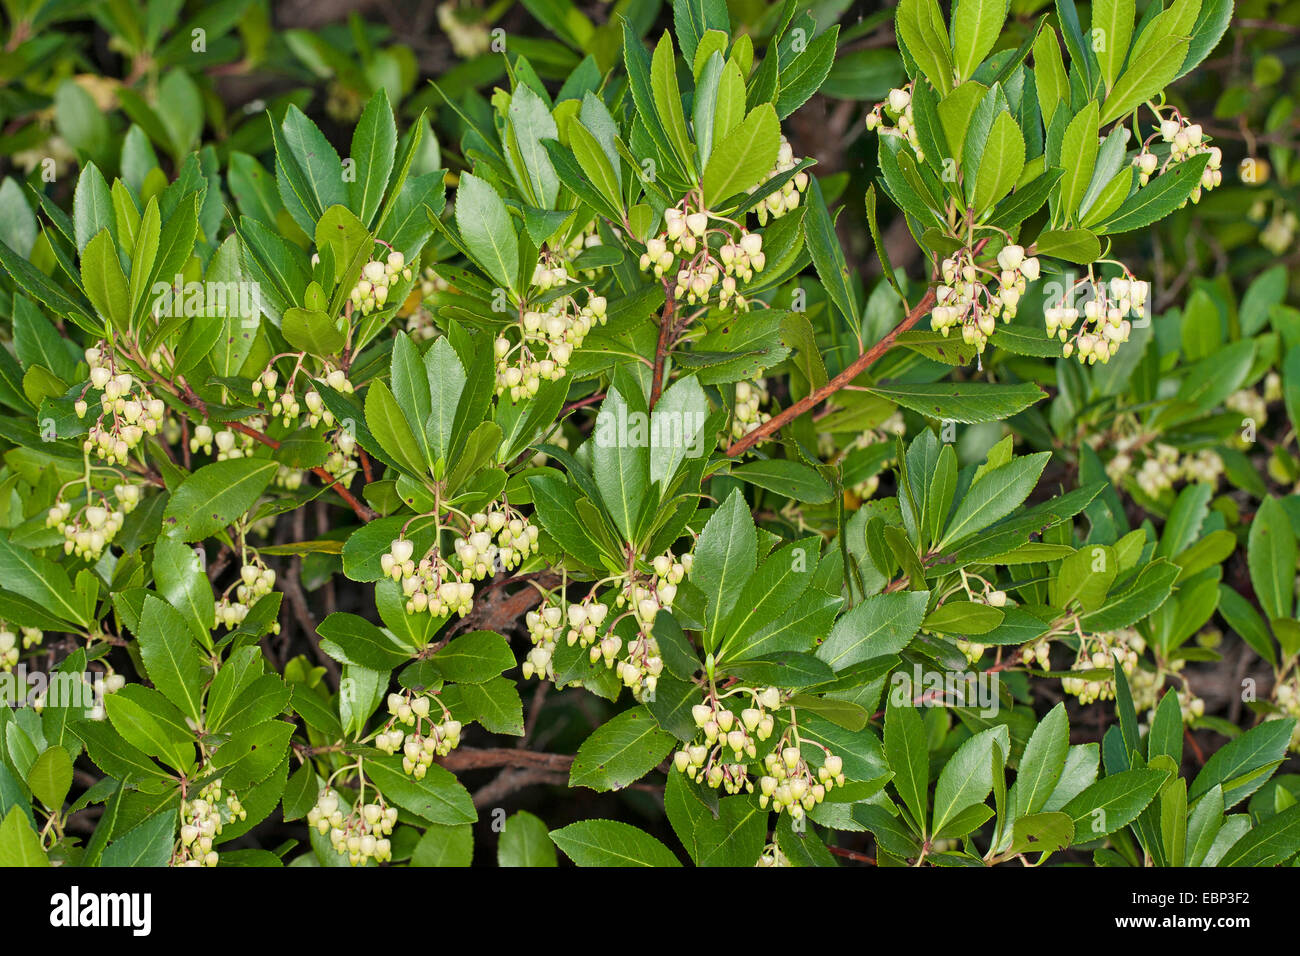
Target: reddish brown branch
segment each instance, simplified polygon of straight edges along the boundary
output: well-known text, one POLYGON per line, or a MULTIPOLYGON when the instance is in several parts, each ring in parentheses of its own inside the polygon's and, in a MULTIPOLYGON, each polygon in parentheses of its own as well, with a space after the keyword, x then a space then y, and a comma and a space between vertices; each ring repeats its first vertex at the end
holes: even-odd
POLYGON ((659 335, 653 369, 652 385, 649 400, 649 407, 653 409, 661 395, 665 368, 673 327, 675 323, 675 309, 676 305, 674 297, 669 292, 661 315, 659 335))
POLYGON ((552 772, 567 772, 574 759, 573 755, 545 753, 514 748, 466 748, 462 747, 452 751, 439 761, 444 768, 454 772, 497 767, 527 768, 552 772))
POLYGON ((929 311, 935 302, 934 289, 928 289, 925 295, 900 323, 883 338, 856 359, 840 373, 804 398, 787 407, 765 424, 755 429, 726 449, 726 454, 731 457, 738 456, 814 407, 848 384, 887 352, 899 334, 912 328, 929 311))

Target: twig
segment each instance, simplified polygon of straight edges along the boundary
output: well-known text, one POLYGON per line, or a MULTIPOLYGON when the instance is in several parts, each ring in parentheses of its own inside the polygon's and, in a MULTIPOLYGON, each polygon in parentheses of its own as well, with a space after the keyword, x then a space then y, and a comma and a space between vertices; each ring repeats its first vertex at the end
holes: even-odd
POLYGON ((574 759, 573 755, 547 753, 507 747, 497 748, 470 748, 462 747, 452 751, 439 761, 444 768, 453 772, 498 767, 527 768, 555 772, 567 772, 574 759))
POLYGON ((669 290, 660 320, 660 328, 653 370, 652 384, 649 399, 649 407, 653 409, 662 392, 664 373, 670 341, 672 327, 675 323, 675 300, 669 290))
POLYGON ((899 334, 910 329, 929 311, 935 302, 934 289, 928 289, 925 295, 900 323, 883 338, 856 359, 840 373, 804 398, 787 407, 763 425, 755 429, 726 449, 726 455, 736 457, 748 450, 760 441, 768 437, 848 384, 887 352, 899 334))

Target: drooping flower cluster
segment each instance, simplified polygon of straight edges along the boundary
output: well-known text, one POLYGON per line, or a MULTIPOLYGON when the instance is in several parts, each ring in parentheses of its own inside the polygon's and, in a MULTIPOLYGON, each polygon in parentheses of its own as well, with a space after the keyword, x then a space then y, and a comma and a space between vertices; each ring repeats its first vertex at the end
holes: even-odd
POLYGON ((1037 258, 1026 256, 1022 246, 1011 244, 1002 248, 997 255, 998 271, 978 265, 971 250, 962 250, 954 257, 945 259, 941 266, 943 282, 936 290, 936 305, 931 314, 931 327, 947 338, 951 329, 960 325, 963 341, 982 353, 995 330, 998 317, 1008 323, 1015 317, 1019 302, 1029 283, 1040 278, 1040 265, 1037 258))
POLYGON ((1077 657, 1070 669, 1076 671, 1106 670, 1113 673, 1108 677, 1062 678, 1062 689, 1067 693, 1078 697, 1081 704, 1089 704, 1099 700, 1109 700, 1115 697, 1115 684, 1113 672, 1117 657, 1127 679, 1137 671, 1139 658, 1147 643, 1136 630, 1122 629, 1111 633, 1097 633, 1089 636, 1081 642, 1077 657))
POLYGON ((748 695, 750 706, 737 712, 724 705, 724 698, 710 690, 703 702, 692 707, 692 716, 701 735, 674 755, 674 767, 697 782, 728 793, 753 792, 754 786, 749 777, 748 762, 757 758, 757 743, 768 739, 774 731, 775 722, 771 712, 780 705, 780 691, 774 687, 760 689, 744 688, 727 694, 742 693, 748 695))
POLYGON ((920 145, 912 108, 911 83, 901 88, 891 89, 886 99, 877 105, 866 115, 866 126, 868 130, 900 136, 910 145, 916 156, 918 162, 924 162, 925 157, 920 145))
POLYGON ((100 504, 94 503, 93 495, 74 517, 72 504, 65 500, 57 500, 47 513, 46 527, 57 528, 64 538, 63 546, 65 554, 72 554, 90 561, 97 560, 122 528, 126 515, 133 511, 140 501, 140 490, 138 486, 122 482, 114 486, 113 493, 116 505, 105 495, 99 494, 100 504))
POLYGON ((478 8, 466 6, 462 15, 462 5, 455 0, 447 0, 437 5, 437 18, 440 29, 449 39, 456 55, 462 59, 469 60, 488 52, 491 46, 491 36, 485 24, 468 18, 480 15, 478 8))
POLYGON ((618 677, 639 702, 653 699, 663 664, 658 643, 653 634, 653 624, 661 604, 650 597, 641 597, 634 605, 634 617, 638 625, 638 635, 627 645, 627 658, 615 662, 613 658, 621 650, 622 640, 612 633, 599 644, 591 647, 589 657, 593 663, 603 657, 607 667, 614 666, 618 677))
POLYGON ((1058 301, 1049 305, 1043 312, 1048 336, 1057 338, 1064 343, 1062 353, 1067 358, 1075 354, 1080 364, 1105 364, 1128 339, 1131 331, 1130 314, 1140 318, 1145 317, 1150 285, 1146 281, 1136 280, 1127 271, 1124 276, 1105 281, 1094 281, 1090 278, 1081 279, 1058 301), (1083 307, 1081 311, 1076 304, 1081 297, 1083 307))
POLYGON ((618 659, 623 647, 623 640, 611 631, 599 642, 590 644, 589 659, 593 664, 603 659, 606 667, 613 667, 623 684, 631 690, 635 698, 642 701, 652 699, 663 667, 658 643, 653 634, 654 625, 660 610, 671 610, 679 585, 693 565, 693 555, 688 553, 676 558, 671 552, 657 556, 651 563, 653 569, 647 579, 630 578, 614 600, 618 608, 629 607, 637 628, 637 635, 628 644, 626 658, 618 659))
POLYGON ((358 466, 357 460, 358 448, 354 431, 347 427, 340 427, 330 432, 325 436, 331 448, 322 467, 333 478, 341 480, 357 470, 358 466))
POLYGON ((1191 192, 1190 201, 1194 204, 1198 203, 1203 192, 1211 190, 1222 183, 1222 153, 1219 147, 1210 145, 1200 124, 1191 123, 1174 109, 1168 118, 1160 119, 1157 132, 1150 136, 1133 160, 1133 165, 1138 169, 1139 184, 1145 186, 1158 169, 1162 172, 1197 155, 1209 153, 1209 157, 1198 184, 1191 192), (1162 167, 1158 156, 1149 147, 1158 138, 1169 147, 1168 155, 1162 167))
POLYGON ((350 301, 365 316, 378 309, 382 309, 387 302, 392 285, 399 279, 410 281, 412 277, 412 270, 406 264, 404 256, 401 252, 394 250, 389 252, 386 261, 374 260, 369 261, 363 266, 360 278, 349 294, 350 301))
POLYGON ((597 221, 593 219, 562 247, 544 249, 540 254, 532 279, 533 285, 544 291, 582 279, 590 281, 596 278, 599 270, 594 268, 580 269, 572 264, 587 249, 598 247, 603 244, 598 231, 597 221))
POLYGON ((83 450, 109 463, 124 465, 129 455, 146 436, 158 433, 166 412, 166 406, 129 372, 119 366, 112 351, 102 343, 85 350, 85 359, 90 369, 89 383, 73 406, 79 418, 84 418, 90 411, 85 395, 92 390, 100 393, 100 410, 83 443, 83 450))
POLYGON ((586 649, 597 639, 608 612, 608 606, 592 600, 587 600, 581 603, 568 605, 566 614, 568 625, 566 641, 569 646, 577 644, 586 649))
POLYGON ((1273 695, 1280 712, 1266 714, 1265 719, 1280 719, 1286 717, 1297 718, 1288 746, 1292 752, 1300 752, 1300 677, 1293 673, 1288 679, 1278 684, 1273 695))
MULTIPOLYGON (((564 612, 560 606, 544 604, 538 608, 526 613, 525 620, 529 638, 533 646, 526 656, 521 666, 523 676, 526 681, 535 675, 539 680, 554 679, 552 659, 556 644, 556 636, 564 619, 564 612)), ((570 605, 571 609, 582 605, 570 605)))
POLYGON ((215 837, 221 834, 224 822, 247 819, 247 812, 233 791, 223 791, 221 779, 215 779, 203 787, 193 801, 182 800, 180 814, 181 823, 178 843, 173 855, 172 865, 193 867, 202 866, 215 867, 219 860, 219 855, 213 848, 215 837))
POLYGON ((500 395, 508 392, 512 401, 535 395, 544 381, 557 381, 563 378, 574 353, 594 326, 606 322, 606 298, 588 293, 586 304, 580 306, 574 296, 566 295, 550 300, 544 307, 524 311, 519 322, 519 343, 514 343, 505 335, 498 336, 494 343, 496 366, 496 393, 500 395))
MULTIPOLYGON (((777 219, 798 208, 809 181, 807 172, 800 170, 784 182, 780 189, 769 194, 755 209, 759 224, 766 225, 768 218, 777 219)), ((776 165, 764 176, 762 181, 748 190, 751 195, 763 187, 771 180, 795 168, 799 161, 795 159, 791 145, 782 134, 776 165)))
POLYGON ((1204 700, 1192 693, 1185 685, 1177 691, 1178 699, 1183 722, 1190 723, 1203 716, 1205 708, 1204 700))
POLYGON ((679 205, 665 210, 661 233, 647 240, 646 251, 638 261, 642 271, 652 272, 657 279, 672 274, 676 265, 673 297, 690 305, 703 305, 715 298, 720 307, 748 311, 749 301, 738 292, 739 283, 748 282, 766 266, 761 234, 749 232, 742 224, 711 213, 689 194, 679 205), (710 242, 710 236, 718 240, 716 256, 710 242), (719 226, 710 226, 711 222, 723 223, 719 226))
POLYGON ((322 835, 328 835, 333 849, 338 853, 347 855, 351 866, 364 865, 373 859, 378 864, 392 859, 392 849, 389 837, 398 819, 398 808, 386 806, 381 797, 377 802, 361 805, 345 817, 341 807, 338 793, 327 787, 321 791, 316 804, 307 814, 308 823, 322 835))
POLYGON ((608 606, 594 600, 594 592, 581 602, 571 603, 563 606, 544 603, 526 614, 525 621, 530 641, 534 645, 525 658, 522 667, 523 678, 554 679, 553 657, 559 636, 563 631, 567 646, 578 645, 585 649, 597 641, 609 610, 608 606))
MULTIPOLYGON (((274 359, 252 383, 251 390, 254 397, 260 397, 264 392, 267 401, 271 402, 269 413, 272 418, 280 418, 286 428, 291 427, 302 417, 303 406, 306 406, 305 425, 314 428, 323 421, 328 427, 334 424, 334 418, 314 384, 311 376, 305 374, 302 365, 303 355, 298 355, 298 362, 283 388, 279 388, 279 374, 273 365, 274 359), (295 387, 300 373, 309 380, 300 402, 295 387)), ((343 370, 327 362, 321 373, 315 380, 342 394, 351 394, 355 389, 343 370)))
POLYGON ((1295 212, 1288 209, 1274 211, 1260 231, 1259 241, 1262 246, 1277 255, 1281 255, 1293 247, 1297 234, 1300 230, 1300 219, 1295 212))
POLYGON ((254 604, 273 590, 277 573, 266 565, 259 556, 252 552, 251 559, 247 556, 240 569, 239 579, 234 588, 234 600, 232 601, 228 590, 215 605, 215 614, 217 623, 231 629, 238 627, 245 619, 254 604))
POLYGON ((6 626, 0 632, 0 671, 9 672, 17 665, 20 654, 17 635, 6 626))
MULTIPOLYGON (((17 663, 19 658, 18 635, 13 632, 7 622, 0 621, 0 671, 9 672, 17 663)), ((21 638, 21 650, 28 650, 42 644, 44 637, 43 631, 35 627, 24 626, 20 628, 21 638)))
POLYGON ((760 867, 790 867, 794 865, 774 842, 764 847, 755 866, 760 867))
POLYGON ((437 273, 433 266, 427 266, 422 272, 413 294, 417 302, 413 304, 408 300, 409 313, 406 317, 406 330, 411 337, 419 341, 426 341, 435 337, 440 333, 430 308, 426 307, 430 299, 437 294, 451 290, 451 284, 437 273))
POLYGON ((766 755, 763 762, 766 773, 759 779, 760 807, 766 809, 770 801, 773 810, 778 813, 787 812, 795 819, 800 819, 825 799, 825 794, 836 785, 842 785, 845 781, 842 758, 820 744, 816 744, 824 753, 823 762, 814 774, 803 754, 799 741, 790 737, 793 728, 788 728, 787 733, 776 749, 766 755))
POLYGON ((459 745, 462 726, 460 722, 452 718, 450 713, 436 696, 409 691, 402 693, 390 693, 386 699, 390 720, 377 736, 375 743, 377 748, 391 755, 401 750, 403 771, 418 780, 424 777, 435 756, 445 756, 459 745), (442 721, 436 721, 429 717, 432 703, 437 703, 442 713, 442 721), (403 731, 397 724, 408 726, 411 731, 403 731))
POLYGON ((732 435, 734 439, 739 439, 772 419, 770 413, 761 411, 761 406, 769 401, 770 397, 764 379, 758 379, 753 382, 739 381, 735 387, 735 401, 732 424, 732 435))
MULTIPOLYGON (((249 434, 229 428, 224 428, 214 432, 211 426, 206 423, 201 423, 195 426, 190 441, 190 453, 197 453, 201 450, 206 454, 215 454, 216 459, 220 461, 245 457, 251 454, 256 441, 249 434)), ((259 417, 254 417, 247 420, 248 426, 256 431, 265 427, 265 421, 259 417)))
POLYGON ((1222 459, 1213 449, 1204 449, 1184 455, 1177 448, 1158 441, 1147 447, 1143 429, 1122 418, 1117 423, 1118 434, 1110 436, 1099 434, 1089 440, 1093 447, 1110 446, 1116 453, 1105 466, 1108 477, 1118 488, 1130 475, 1143 493, 1154 498, 1170 490, 1180 481, 1197 482, 1215 486, 1226 468, 1222 459), (1137 461, 1142 462, 1135 471, 1134 466, 1137 461))
POLYGON ((401 584, 407 600, 406 609, 408 613, 430 612, 435 618, 455 613, 463 617, 472 609, 474 593, 473 581, 485 579, 499 571, 512 571, 537 549, 539 529, 505 502, 494 502, 488 511, 470 515, 467 532, 455 539, 454 550, 459 567, 454 565, 442 555, 437 543, 417 562, 414 557, 414 543, 402 536, 392 542, 388 553, 380 557, 382 574, 401 584))
MULTIPOLYGON (((1276 400, 1281 397, 1281 382, 1267 383, 1264 396, 1250 388, 1239 390, 1231 394, 1225 399, 1224 404, 1227 409, 1237 413, 1244 419, 1248 419, 1258 427, 1266 421, 1268 416, 1267 404, 1271 400, 1276 400), (1268 385, 1273 386, 1276 397, 1270 398, 1268 385)), ((1276 374, 1272 373, 1275 379, 1276 374)))
POLYGON ((406 610, 409 615, 427 611, 436 617, 458 612, 462 617, 472 609, 474 588, 468 574, 464 574, 446 561, 435 547, 417 563, 414 559, 414 543, 410 539, 398 538, 391 543, 389 552, 381 557, 381 568, 385 574, 402 585, 403 592, 407 598, 406 610))

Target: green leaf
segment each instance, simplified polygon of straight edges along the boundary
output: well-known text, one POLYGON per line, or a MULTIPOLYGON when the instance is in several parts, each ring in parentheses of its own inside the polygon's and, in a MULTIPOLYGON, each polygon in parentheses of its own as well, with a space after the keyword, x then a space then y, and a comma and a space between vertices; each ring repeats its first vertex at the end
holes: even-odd
POLYGON ((1010 853, 1023 853, 1040 851, 1045 855, 1065 848, 1074 842, 1075 834, 1074 824, 1068 814, 1060 812, 1045 812, 1031 814, 1018 818, 1013 825, 1010 853))
POLYGON ((746 463, 732 468, 730 474, 734 477, 753 485, 808 504, 824 504, 832 499, 833 493, 829 483, 815 470, 802 462, 786 459, 767 459, 746 463))
POLYGON ((365 414, 366 424, 379 446, 379 451, 414 475, 422 475, 428 471, 428 465, 419 458, 420 445, 399 404, 387 385, 382 380, 376 380, 368 386, 365 399, 365 414))
POLYGON ((445 679, 461 683, 482 683, 497 677, 504 671, 514 666, 516 662, 508 641, 497 632, 480 630, 466 633, 452 640, 434 654, 431 659, 445 679))
POLYGON ((650 82, 654 106, 668 141, 681 165, 689 170, 693 165, 693 147, 689 139, 676 72, 677 62, 670 33, 666 29, 653 53, 650 74, 650 82))
POLYGON ((1075 604, 1084 611, 1093 611, 1101 605, 1118 572, 1117 559, 1109 546, 1087 545, 1063 560, 1049 584, 1049 599, 1054 608, 1069 609, 1075 604))
POLYGON ((580 867, 675 867, 681 864, 666 846, 643 831, 630 825, 610 820, 595 819, 581 821, 551 832, 550 837, 557 847, 580 867))
POLYGON ((632 541, 649 481, 649 445, 652 437, 646 433, 648 424, 644 399, 635 383, 628 380, 632 390, 626 397, 621 389, 611 385, 600 408, 593 437, 592 464, 593 476, 607 510, 625 541, 632 541))
POLYGON ((116 246, 108 230, 104 228, 88 242, 82 254, 81 265, 82 282, 88 297, 98 313, 114 330, 125 331, 129 326, 131 313, 129 288, 119 261, 116 246))
POLYGON ((1040 811, 1055 788, 1064 770, 1069 746, 1069 731, 1068 718, 1063 703, 1058 703, 1039 723, 1031 735, 1019 764, 1016 777, 1009 794, 1010 818, 1015 819, 1040 811))
POLYGON ((1269 497, 1262 502, 1250 526, 1247 549, 1247 557, 1250 576, 1258 600, 1268 618, 1291 618, 1295 599, 1294 585, 1297 555, 1296 535, 1286 509, 1278 498, 1269 497))
POLYGON ((104 851, 100 865, 104 867, 166 867, 171 858, 177 825, 177 810, 171 809, 151 816, 111 842, 104 851))
POLYGON ((923 724, 916 707, 896 704, 891 696, 884 719, 884 751, 896 790, 910 813, 914 828, 924 836, 927 832, 926 822, 929 764, 927 739, 923 724))
POLYGON ((341 162, 336 151, 319 129, 297 106, 291 104, 285 112, 283 124, 272 128, 276 154, 277 184, 283 202, 297 224, 309 235, 313 235, 315 223, 331 205, 347 205, 347 193, 343 177, 341 162))
POLYGON ((1059 183, 1059 202, 1056 208, 1056 220, 1069 223, 1075 221, 1077 211, 1092 178, 1099 146, 1097 134, 1098 124, 1098 104, 1091 100, 1070 122, 1066 128, 1061 147, 1061 163, 1064 173, 1059 183))
POLYGON ((187 542, 196 541, 212 536, 252 508, 279 467, 276 461, 254 458, 238 458, 211 463, 196 470, 179 485, 169 499, 163 518, 163 532, 187 542))
POLYGON ((316 628, 321 637, 321 649, 340 662, 353 664, 381 671, 391 670, 414 656, 415 649, 400 644, 387 633, 359 616, 344 612, 335 612, 326 617, 316 628))
POLYGON ((1135 0, 1095 0, 1092 9, 1091 30, 1094 38, 1101 36, 1100 49, 1094 41, 1094 50, 1105 86, 1108 93, 1114 85, 1127 55, 1133 32, 1136 9, 1135 0))
MULTIPOLYGON (((1019 127, 1010 113, 1005 111, 997 114, 990 128, 983 150, 975 183, 973 205, 977 215, 982 214, 1009 193, 1019 180, 1025 161, 1025 142, 1019 127)), ((958 7, 959 14, 963 7, 1000 5, 1000 0, 965 0, 958 7)))
POLYGON ((957 0, 953 15, 952 30, 955 65, 960 79, 968 79, 993 48, 1007 16, 1008 0, 957 0))
POLYGON ((413 850, 410 863, 414 867, 469 867, 472 861, 474 840, 472 827, 468 824, 450 825, 432 824, 426 831, 413 850))
POLYGON ((694 831, 698 865, 705 867, 725 866, 730 867, 744 866, 751 867, 756 864, 767 839, 768 812, 759 808, 752 796, 739 795, 719 800, 717 817, 706 813, 699 821, 694 831))
POLYGON ((614 211, 622 210, 621 183, 617 165, 607 156, 596 139, 586 127, 575 119, 570 124, 568 130, 570 146, 577 161, 587 179, 614 211))
POLYGON ((476 261, 501 288, 513 290, 519 269, 519 251, 516 233, 505 206, 496 190, 488 183, 470 173, 463 173, 456 192, 455 215, 457 227, 466 246, 476 261))
POLYGON ((1283 759, 1295 722, 1291 717, 1265 721, 1238 737, 1230 741, 1210 756, 1193 781, 1188 794, 1189 800, 1195 801, 1217 785, 1222 785, 1225 810, 1229 809, 1261 787, 1268 778, 1268 772, 1283 759))
POLYGON ((0 580, 6 590, 18 594, 64 620, 88 627, 93 619, 93 607, 88 607, 77 593, 62 566, 31 551, 13 544, 5 538, 0 538, 0 580))
POLYGON ((838 671, 865 660, 896 653, 906 647, 919 629, 924 618, 929 595, 928 591, 900 591, 868 597, 836 621, 825 641, 816 649, 816 656, 838 671))
POLYGON ((547 209, 554 207, 560 184, 559 179, 542 141, 557 139, 559 134, 555 120, 543 99, 526 84, 519 84, 511 96, 507 114, 509 122, 505 139, 506 150, 514 169, 516 178, 533 205, 547 209))
POLYGON ((1128 62, 1128 66, 1110 91, 1100 112, 1099 123, 1105 125, 1126 115, 1160 92, 1176 77, 1188 51, 1188 41, 1165 37, 1152 40, 1149 46, 1155 46, 1154 50, 1142 50, 1148 34, 1153 34, 1157 28, 1152 24, 1138 41, 1128 62))
POLYGON ((471 796, 453 774, 436 764, 426 767, 426 777, 418 781, 401 771, 401 757, 383 757, 376 755, 365 760, 365 773, 386 797, 423 820, 442 825, 470 824, 476 821, 477 815, 471 796))
POLYGON ((1023 503, 1035 486, 1050 457, 1050 453, 1043 452, 1032 455, 1018 457, 983 474, 964 495, 947 524, 942 539, 935 545, 935 550, 942 551, 990 526, 1008 515, 1023 503))
POLYGON ((997 628, 1003 621, 1005 615, 1001 609, 967 600, 950 599, 946 601, 925 618, 922 625, 927 631, 960 636, 983 635, 997 628))
POLYGON ((752 516, 741 492, 737 488, 710 517, 700 535, 694 551, 694 561, 689 581, 704 592, 707 606, 714 618, 724 618, 734 605, 741 586, 753 574, 757 559, 757 536, 752 516))
POLYGON ((702 182, 706 207, 718 206, 721 201, 743 192, 758 184, 764 175, 775 166, 781 139, 779 120, 772 105, 766 103, 752 109, 742 122, 720 142, 716 144, 705 169, 702 182))
POLYGON ((949 48, 948 33, 936 0, 900 0, 895 16, 895 27, 906 49, 924 74, 942 95, 946 95, 952 90, 952 75, 954 67, 949 48))
POLYGON ((930 418, 972 424, 1001 420, 1012 416, 1047 396, 1036 384, 995 385, 979 383, 952 383, 939 382, 932 384, 901 384, 889 386, 870 386, 867 391, 930 418))
POLYGON ((659 764, 673 748, 677 738, 661 729, 645 707, 635 707, 608 721, 591 734, 578 750, 572 765, 569 786, 585 786, 598 791, 619 790, 639 779, 659 764))
POLYGON ((526 811, 518 811, 505 820, 498 842, 498 865, 502 867, 557 867, 555 845, 551 842, 545 823, 537 817, 526 811))
POLYGON ((19 806, 14 806, 9 811, 0 825, 0 866, 9 867, 49 867, 50 863, 39 838, 19 806))
POLYGON ((1080 264, 1087 264, 1096 260, 1101 254, 1100 242, 1094 234, 1085 229, 1071 228, 1072 229, 1046 230, 1040 234, 1034 245, 1035 255, 1057 258, 1080 264))
POLYGON ((1273 867, 1284 863, 1300 849, 1300 804, 1293 805, 1257 825, 1233 844, 1220 860, 1219 866, 1273 867))
POLYGON ((818 274, 826 288, 828 294, 846 323, 853 329, 858 325, 860 313, 853 285, 849 280, 848 266, 818 182, 814 177, 810 182, 807 197, 808 213, 804 216, 807 247, 818 274))
POLYGON ((822 85, 835 62, 839 28, 839 24, 833 24, 808 43, 787 62, 783 56, 779 70, 779 87, 775 104, 777 116, 783 120, 792 114, 810 98, 822 85))
POLYGON ((352 141, 350 158, 356 166, 355 177, 349 185, 349 207, 367 227, 372 223, 384 196, 392 169, 397 145, 395 122, 386 91, 381 86, 370 99, 357 122, 352 141))
POLYGON ((717 658, 723 658, 730 647, 743 648, 747 639, 789 607, 805 592, 812 580, 819 562, 819 538, 811 537, 787 544, 766 558, 742 587, 731 612, 725 619, 720 615, 714 616, 707 644, 718 647, 717 658))
POLYGON ((935 789, 933 813, 933 829, 937 834, 960 813, 984 801, 992 790, 993 747, 1001 748, 1004 760, 1010 750, 1009 732, 1005 724, 973 735, 960 745, 941 771, 935 789))
POLYGON ((149 594, 145 599, 137 634, 140 653, 147 675, 157 689, 187 716, 199 722, 202 715, 201 697, 203 684, 198 653, 192 641, 192 632, 180 614, 168 604, 149 594))
POLYGON ((157 591, 186 618, 195 637, 206 643, 215 624, 215 605, 212 590, 199 552, 174 538, 161 537, 155 542, 153 569, 157 591))
POLYGON ((1065 805, 1062 810, 1074 823, 1076 842, 1084 842, 1105 836, 1133 822, 1152 800, 1168 778, 1165 771, 1144 768, 1128 770, 1107 776, 1090 785, 1065 805))
POLYGON ((175 707, 159 693, 141 685, 129 685, 105 700, 105 708, 109 721, 123 738, 146 754, 159 758, 170 767, 182 771, 187 770, 194 764, 194 735, 184 723, 185 719, 175 707))
POLYGON ((463 713, 462 722, 473 720, 481 724, 488 732, 521 736, 524 732, 522 713, 522 704, 515 681, 500 677, 495 677, 481 683, 449 685, 443 692, 447 705, 458 715, 463 713), (459 702, 462 708, 455 706, 459 702))
POLYGON ((1206 153, 1195 155, 1175 165, 1128 198, 1104 221, 1093 225, 1092 231, 1099 235, 1109 235, 1140 229, 1157 222, 1185 203, 1193 190, 1198 186, 1204 169, 1210 158, 1206 153))
POLYGON ((46 808, 60 812, 72 784, 73 772, 72 760, 67 750, 61 746, 52 746, 41 753, 27 772, 27 783, 36 797, 46 808))

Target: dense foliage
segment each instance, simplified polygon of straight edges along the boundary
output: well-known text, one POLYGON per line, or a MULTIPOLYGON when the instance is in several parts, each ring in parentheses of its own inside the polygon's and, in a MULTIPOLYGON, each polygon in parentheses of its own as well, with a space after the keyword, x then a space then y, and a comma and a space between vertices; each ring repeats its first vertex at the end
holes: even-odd
POLYGON ((1300 314, 1294 307, 1295 156, 1295 7, 1218 0, 963 0, 866 10, 839 0, 442 3, 434 23, 374 18, 293 26, 264 2, 6 0, 0 212, 0 668, 0 863, 33 865, 556 865, 943 864, 1278 865, 1300 853, 1300 777, 1284 769, 1300 742, 1300 623, 1296 608, 1300 314))

